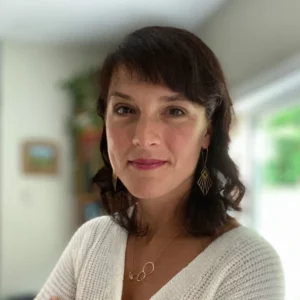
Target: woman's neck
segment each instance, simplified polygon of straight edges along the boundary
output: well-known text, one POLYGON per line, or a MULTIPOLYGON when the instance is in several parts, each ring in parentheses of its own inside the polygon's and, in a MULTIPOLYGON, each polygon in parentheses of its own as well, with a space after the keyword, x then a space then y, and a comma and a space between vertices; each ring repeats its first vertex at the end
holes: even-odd
POLYGON ((154 236, 167 235, 173 232, 181 226, 180 217, 175 207, 167 205, 160 205, 148 207, 147 204, 138 202, 136 209, 136 217, 139 224, 143 227, 147 227, 147 237, 151 240, 154 236))
POLYGON ((181 186, 180 189, 177 189, 166 195, 157 199, 141 199, 137 201, 136 208, 136 216, 138 223, 148 228, 146 239, 150 242, 154 237, 162 237, 167 238, 177 232, 183 228, 183 206, 188 195, 187 192, 190 187, 190 183, 186 181, 185 186, 181 186))

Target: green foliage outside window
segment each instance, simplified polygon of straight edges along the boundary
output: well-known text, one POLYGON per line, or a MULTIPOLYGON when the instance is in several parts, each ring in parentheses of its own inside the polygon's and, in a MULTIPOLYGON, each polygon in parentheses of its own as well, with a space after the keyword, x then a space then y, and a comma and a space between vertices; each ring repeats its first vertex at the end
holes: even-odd
POLYGON ((292 107, 277 113, 264 122, 264 127, 268 136, 271 137, 273 150, 272 150, 273 156, 264 164, 264 180, 269 185, 293 185, 300 184, 300 106, 296 107, 292 107))

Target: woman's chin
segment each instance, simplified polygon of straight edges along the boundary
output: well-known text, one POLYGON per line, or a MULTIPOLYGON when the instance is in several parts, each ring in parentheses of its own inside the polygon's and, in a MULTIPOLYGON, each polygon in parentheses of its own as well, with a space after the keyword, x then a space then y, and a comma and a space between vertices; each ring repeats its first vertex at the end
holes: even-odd
POLYGON ((145 187, 132 187, 127 190, 131 193, 129 194, 133 195, 135 198, 142 199, 152 199, 161 197, 163 195, 162 190, 158 190, 157 188, 152 188, 144 186, 145 187))

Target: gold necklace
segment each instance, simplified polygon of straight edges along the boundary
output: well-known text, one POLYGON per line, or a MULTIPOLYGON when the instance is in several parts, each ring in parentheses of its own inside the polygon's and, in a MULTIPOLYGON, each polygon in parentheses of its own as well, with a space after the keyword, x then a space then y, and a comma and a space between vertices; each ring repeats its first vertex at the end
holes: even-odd
MULTIPOLYGON (((178 236, 181 231, 181 230, 175 234, 162 249, 158 254, 153 261, 149 261, 145 263, 142 269, 139 273, 134 273, 131 271, 129 271, 129 278, 132 282, 132 280, 137 280, 135 281, 139 282, 145 279, 145 278, 153 273, 155 269, 155 263, 156 261, 160 256, 163 252, 174 239, 178 236)), ((133 269, 134 259, 134 246, 136 238, 134 238, 133 245, 133 250, 132 259, 131 270, 133 269)))

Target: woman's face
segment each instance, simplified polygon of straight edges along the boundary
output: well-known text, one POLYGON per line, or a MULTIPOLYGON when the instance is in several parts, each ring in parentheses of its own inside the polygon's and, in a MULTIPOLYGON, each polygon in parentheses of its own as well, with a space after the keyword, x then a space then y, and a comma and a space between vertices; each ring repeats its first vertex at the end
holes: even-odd
POLYGON ((208 125, 205 116, 205 109, 198 105, 187 100, 184 96, 177 93, 164 86, 142 82, 123 69, 119 69, 113 77, 109 89, 106 120, 106 124, 109 159, 116 175, 123 183, 131 194, 140 199, 150 199, 163 197, 173 192, 183 193, 187 191, 191 184, 194 172, 199 156, 201 148, 207 148, 209 143, 209 136, 207 132, 208 125))

